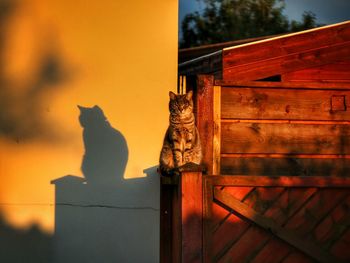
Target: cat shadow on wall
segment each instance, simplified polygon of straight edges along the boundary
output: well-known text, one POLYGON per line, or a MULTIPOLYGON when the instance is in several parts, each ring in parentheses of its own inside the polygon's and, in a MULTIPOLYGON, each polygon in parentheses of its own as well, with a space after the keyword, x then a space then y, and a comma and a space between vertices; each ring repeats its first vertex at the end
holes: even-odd
POLYGON ((158 254, 159 220, 159 178, 154 167, 144 170, 147 176, 140 178, 125 179, 124 174, 127 164, 129 153, 126 139, 121 132, 112 127, 101 108, 96 106, 90 108, 79 106, 79 122, 83 130, 83 141, 85 150, 82 160, 81 169, 85 178, 72 175, 68 175, 51 182, 55 185, 55 226, 54 245, 55 263, 83 262, 87 263, 102 262, 106 263, 113 262, 157 262, 158 254))
POLYGON ((117 130, 112 127, 106 118, 102 110, 99 106, 95 105, 94 107, 90 108, 79 106, 78 107, 80 111, 79 121, 83 129, 83 139, 85 150, 81 169, 88 184, 107 184, 120 183, 123 181, 123 177, 127 163, 128 157, 128 149, 126 141, 123 135, 117 130))

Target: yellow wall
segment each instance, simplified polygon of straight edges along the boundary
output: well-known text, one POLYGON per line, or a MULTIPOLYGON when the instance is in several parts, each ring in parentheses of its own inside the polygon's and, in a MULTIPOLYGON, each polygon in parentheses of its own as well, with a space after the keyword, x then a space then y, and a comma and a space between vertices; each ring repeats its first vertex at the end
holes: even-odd
MULTIPOLYGON (((49 137, 40 134, 34 138, 20 137, 13 139, 0 133, 0 208, 6 219, 15 227, 26 227, 32 223, 38 223, 46 230, 52 232, 54 224, 54 186, 50 185, 50 181, 68 174, 83 176, 80 169, 84 148, 82 138, 82 130, 78 121, 79 112, 76 105, 91 107, 96 104, 102 108, 112 126, 122 132, 127 141, 129 149, 129 158, 125 177, 142 177, 144 169, 157 165, 159 153, 168 118, 167 106, 169 90, 176 91, 177 49, 177 0, 137 0, 131 1, 109 0, 96 1, 76 0, 53 0, 49 1, 27 0, 20 2, 8 22, 6 36, 4 74, 12 83, 10 87, 16 94, 30 88, 28 83, 32 83, 41 57, 46 53, 54 52, 60 59, 64 73, 63 81, 43 93, 39 102, 40 116, 50 128, 49 137)), ((29 117, 33 113, 29 110, 25 110, 29 117)), ((23 101, 15 106, 22 108, 23 101)), ((18 119, 25 121, 25 115, 18 119)))

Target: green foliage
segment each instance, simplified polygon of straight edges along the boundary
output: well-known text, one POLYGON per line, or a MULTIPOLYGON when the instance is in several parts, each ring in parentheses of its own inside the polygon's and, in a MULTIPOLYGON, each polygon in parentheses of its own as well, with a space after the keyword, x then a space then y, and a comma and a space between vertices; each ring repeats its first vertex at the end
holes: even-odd
POLYGON ((182 39, 179 46, 183 48, 229 41, 254 37, 279 34, 298 31, 316 27, 316 16, 311 12, 304 12, 302 22, 289 21, 283 13, 285 5, 284 0, 197 0, 204 2, 205 7, 202 13, 196 12, 186 15, 182 22, 182 39))

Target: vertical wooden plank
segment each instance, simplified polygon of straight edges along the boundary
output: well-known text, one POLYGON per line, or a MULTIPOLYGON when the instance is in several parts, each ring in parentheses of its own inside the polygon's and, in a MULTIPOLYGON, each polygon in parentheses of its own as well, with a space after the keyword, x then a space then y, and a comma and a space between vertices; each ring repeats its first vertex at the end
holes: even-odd
POLYGON ((214 76, 210 75, 197 75, 197 86, 195 99, 196 103, 196 115, 197 127, 199 131, 200 137, 202 144, 203 160, 203 164, 206 166, 208 174, 213 174, 213 137, 214 133, 213 114, 213 97, 214 91, 213 87, 214 83, 214 76))
POLYGON ((219 86, 214 86, 213 89, 213 174, 215 175, 219 175, 220 173, 220 167, 221 137, 221 87, 219 86))
POLYGON ((179 186, 175 186, 172 193, 172 222, 171 220, 172 226, 172 253, 171 260, 169 260, 169 262, 176 263, 181 263, 181 237, 182 239, 181 232, 182 223, 181 216, 181 188, 180 184, 179 186))
POLYGON ((202 179, 202 172, 185 172, 181 174, 180 183, 181 191, 179 191, 179 198, 181 198, 181 219, 182 227, 181 231, 182 237, 181 249, 182 247, 181 258, 183 263, 198 263, 202 262, 202 255, 203 251, 202 244, 202 233, 203 225, 202 221, 203 213, 202 198, 203 194, 202 179))
POLYGON ((173 186, 169 185, 165 185, 161 184, 160 195, 160 263, 171 263, 172 255, 172 202, 173 186))
POLYGON ((203 234, 203 262, 206 263, 211 263, 212 261, 212 239, 213 231, 212 226, 213 228, 213 206, 213 187, 211 178, 208 176, 204 176, 203 179, 203 234))

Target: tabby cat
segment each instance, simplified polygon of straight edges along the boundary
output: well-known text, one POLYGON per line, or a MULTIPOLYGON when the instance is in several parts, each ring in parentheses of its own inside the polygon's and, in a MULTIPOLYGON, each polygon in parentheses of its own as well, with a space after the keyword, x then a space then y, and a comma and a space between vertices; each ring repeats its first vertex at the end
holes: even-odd
POLYGON ((168 174, 172 171, 186 164, 191 163, 195 164, 199 166, 201 164, 202 156, 201 146, 199 134, 196 126, 195 125, 195 120, 193 112, 193 108, 192 91, 190 91, 184 95, 177 95, 172 92, 169 92, 170 99, 169 106, 170 115, 169 120, 169 125, 163 143, 163 145, 160 156, 160 170, 162 174, 168 174))

